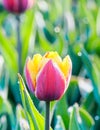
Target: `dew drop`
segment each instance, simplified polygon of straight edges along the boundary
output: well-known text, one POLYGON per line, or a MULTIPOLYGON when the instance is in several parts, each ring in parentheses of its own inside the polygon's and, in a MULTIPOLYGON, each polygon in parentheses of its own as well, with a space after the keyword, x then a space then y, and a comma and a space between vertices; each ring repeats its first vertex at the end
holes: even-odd
POLYGON ((95 117, 95 119, 96 121, 100 119, 100 118, 97 114, 95 117))
POLYGON ((78 52, 78 56, 82 56, 82 53, 80 52, 78 52))

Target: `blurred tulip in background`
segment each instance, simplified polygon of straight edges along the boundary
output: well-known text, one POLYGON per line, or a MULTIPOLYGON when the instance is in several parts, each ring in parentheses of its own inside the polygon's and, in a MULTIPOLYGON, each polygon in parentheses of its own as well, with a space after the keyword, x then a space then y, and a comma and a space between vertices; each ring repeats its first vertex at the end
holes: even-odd
POLYGON ((18 14, 23 12, 30 8, 31 8, 34 3, 34 0, 3 0, 4 8, 5 6, 6 10, 10 11, 9 12, 18 14))

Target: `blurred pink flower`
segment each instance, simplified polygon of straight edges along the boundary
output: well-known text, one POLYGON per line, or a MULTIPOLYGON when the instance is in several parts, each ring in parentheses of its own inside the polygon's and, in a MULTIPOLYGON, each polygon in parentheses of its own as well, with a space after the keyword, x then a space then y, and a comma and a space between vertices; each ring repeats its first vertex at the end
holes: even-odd
POLYGON ((60 56, 59 56, 57 52, 48 52, 42 57, 41 55, 37 54, 33 56, 33 59, 28 58, 26 62, 25 69, 25 76, 27 84, 31 92, 34 93, 37 98, 41 100, 48 101, 57 100, 61 98, 65 92, 68 87, 69 82, 70 80, 72 68, 72 64, 71 60, 69 56, 67 56, 62 60, 60 56))
POLYGON ((10 11, 9 12, 18 14, 23 12, 28 9, 32 7, 34 3, 34 0, 3 0, 3 4, 6 10, 10 11))

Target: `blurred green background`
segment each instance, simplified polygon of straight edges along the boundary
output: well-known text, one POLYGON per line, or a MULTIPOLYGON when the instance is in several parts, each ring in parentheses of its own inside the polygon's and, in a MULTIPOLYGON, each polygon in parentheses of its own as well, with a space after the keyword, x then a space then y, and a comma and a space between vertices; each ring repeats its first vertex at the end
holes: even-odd
MULTIPOLYGON (((100 1, 98 0, 36 0, 35 4, 33 8, 20 15, 20 25, 22 49, 22 55, 21 60, 22 70, 21 74, 24 79, 24 67, 27 56, 31 56, 36 53, 40 53, 43 54, 48 51, 57 51, 62 58, 68 54, 69 54, 72 60, 73 67, 71 81, 67 91, 62 99, 58 102, 52 102, 51 107, 51 114, 52 116, 51 121, 51 125, 54 130, 100 130, 100 1)), ((27 120, 25 107, 22 104, 17 75, 18 71, 18 55, 17 48, 16 25, 17 23, 15 15, 10 13, 5 10, 2 4, 2 0, 0 0, 0 130, 26 130, 31 129, 30 124, 27 120)), ((40 102, 29 92, 32 99, 36 108, 44 117, 44 102, 40 102)))

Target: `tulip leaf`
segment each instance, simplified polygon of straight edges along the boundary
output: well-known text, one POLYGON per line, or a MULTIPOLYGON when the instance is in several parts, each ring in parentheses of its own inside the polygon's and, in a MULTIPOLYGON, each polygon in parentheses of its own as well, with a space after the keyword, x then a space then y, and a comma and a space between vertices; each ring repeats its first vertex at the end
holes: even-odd
POLYGON ((0 51, 2 54, 7 64, 8 69, 10 74, 11 74, 11 77, 9 77, 13 80, 12 81, 16 79, 14 79, 16 72, 17 74, 17 67, 18 69, 17 64, 17 59, 16 61, 17 57, 17 53, 14 47, 11 43, 10 41, 9 43, 9 39, 7 39, 3 34, 1 30, 0 35, 0 51), (13 69, 13 74, 12 72, 13 69))
POLYGON ((89 112, 92 116, 95 114, 95 110, 96 110, 98 104, 96 102, 94 96, 93 91, 90 93, 89 94, 85 99, 83 103, 81 104, 82 108, 83 108, 89 112))
POLYGON ((79 108, 79 113, 83 122, 84 122, 84 126, 87 126, 89 130, 94 124, 94 121, 85 109, 81 108, 79 108))
MULTIPOLYGON (((34 32, 35 31, 34 22, 34 15, 33 10, 29 10, 31 11, 27 11, 26 14, 24 22, 24 24, 22 23, 24 25, 21 26, 22 36, 22 65, 26 64, 25 63, 25 60, 29 50, 30 42, 30 40, 32 37, 33 32, 35 34, 34 32), (33 30, 34 28, 34 31, 33 30)), ((30 47, 34 49, 34 46, 30 47)))
POLYGON ((90 26, 91 27, 92 35, 95 34, 96 34, 96 22, 93 16, 93 13, 89 10, 88 10, 84 0, 81 0, 81 7, 84 12, 85 16, 86 16, 90 26))
POLYGON ((8 124, 7 120, 6 115, 2 115, 2 117, 0 114, 0 130, 7 130, 7 122, 8 124), (2 122, 2 120, 3 120, 3 121, 2 122))
POLYGON ((97 16, 97 22, 96 27, 97 29, 97 33, 100 37, 100 23, 99 25, 100 21, 100 6, 99 9, 97 16))
POLYGON ((73 75, 78 75, 80 71, 82 64, 81 59, 76 55, 75 51, 78 50, 79 47, 76 43, 73 47, 73 44, 69 44, 68 49, 69 47, 68 52, 69 56, 70 55, 72 62, 72 66, 75 66, 73 67, 72 68, 73 75))
POLYGON ((18 120, 21 118, 26 118, 25 112, 21 105, 17 105, 16 110, 16 115, 18 120))
POLYGON ((62 1, 59 1, 59 2, 57 0, 53 1, 48 1, 49 7, 50 5, 49 12, 50 21, 55 22, 53 21, 57 21, 56 20, 59 16, 60 15, 62 14, 62 1), (56 13, 51 13, 54 12, 56 13))
POLYGON ((74 106, 73 109, 71 113, 70 117, 69 130, 81 130, 77 120, 76 108, 74 106))
POLYGON ((34 105, 34 104, 31 99, 31 97, 30 97, 25 85, 23 80, 21 76, 19 75, 21 74, 18 74, 20 87, 21 96, 23 105, 25 109, 26 113, 28 112, 32 119, 34 126, 35 129, 39 129, 40 130, 44 129, 44 126, 45 122, 43 117, 38 111, 34 105))
POLYGON ((93 128, 94 122, 94 121, 87 111, 80 107, 76 104, 75 104, 72 109, 71 115, 70 116, 70 120, 69 129, 72 130, 89 130, 93 128))
POLYGON ((82 59, 82 60, 84 64, 85 65, 90 78, 91 78, 94 89, 93 91, 95 99, 96 100, 99 105, 100 103, 100 99, 99 101, 100 97, 100 87, 99 89, 100 83, 98 75, 98 71, 94 64, 94 62, 93 64, 89 57, 87 53, 83 48, 82 50, 82 57, 81 55, 82 59))
POLYGON ((68 129, 69 121, 69 116, 67 111, 68 107, 67 105, 65 96, 63 96, 61 100, 56 104, 56 115, 60 115, 61 116, 66 129, 68 129), (61 110, 62 108, 62 112, 61 110))
POLYGON ((73 105, 75 102, 79 102, 80 100, 81 95, 80 92, 78 84, 78 82, 77 78, 73 76, 71 79, 71 81, 68 88, 66 92, 67 101, 69 106, 73 105))
POLYGON ((12 109, 11 104, 5 99, 3 99, 0 95, 0 115, 3 114, 7 114, 9 118, 8 119, 10 122, 10 124, 8 124, 10 128, 11 126, 11 130, 14 130, 15 128, 15 121, 14 117, 15 119, 12 109))
MULTIPOLYGON (((5 12, 2 12, 2 14, 0 9, 0 27, 4 21, 6 16, 7 16, 7 13, 5 12)), ((4 9, 2 5, 3 11, 5 10, 4 9)), ((1 8, 1 4, 0 6, 1 8)))
MULTIPOLYGON (((32 121, 34 127, 36 130, 37 128, 38 130, 37 125, 35 121, 34 117, 31 119, 33 120, 31 121, 30 116, 34 113, 29 113, 27 107, 27 106, 25 99, 25 95, 26 97, 25 92, 26 87, 22 78, 18 73, 19 83, 20 87, 19 85, 20 89, 21 97, 22 103, 26 113, 28 121, 29 121, 30 126, 31 128, 31 123, 32 121)), ((34 128, 30 129, 32 130, 34 128)))
MULTIPOLYGON (((29 129, 29 125, 27 121, 26 115, 24 109, 20 106, 22 105, 18 105, 16 109, 16 117, 17 117, 16 130, 18 130, 20 128, 22 130, 24 129, 25 130, 29 129)), ((34 126, 30 126, 30 128, 34 130, 34 126)), ((30 117, 30 121, 32 121, 32 120, 30 116, 29 119, 30 117)), ((29 124, 33 125, 33 123, 32 122, 29 124)))
POLYGON ((64 126, 62 118, 59 116, 57 116, 56 123, 54 130, 66 130, 64 126))
POLYGON ((14 83, 17 81, 17 75, 16 77, 18 69, 17 56, 17 52, 15 47, 12 43, 11 39, 7 37, 5 37, 5 36, 2 32, 1 30, 0 33, 0 51, 4 58, 6 65, 7 63, 6 67, 10 75, 10 77, 9 77, 11 82, 10 82, 11 84, 9 86, 11 90, 12 95, 13 94, 15 101, 20 102, 19 93, 18 89, 17 84, 14 83), (15 87, 12 86, 14 85, 15 87))
POLYGON ((43 126, 44 122, 42 116, 41 116, 34 106, 34 105, 30 97, 29 98, 29 94, 26 92, 28 91, 25 91, 25 95, 26 95, 28 96, 25 96, 25 98, 27 109, 29 112, 32 118, 32 120, 33 118, 35 123, 33 124, 37 124, 36 127, 36 129, 41 129, 39 130, 44 129, 44 124, 43 126))
POLYGON ((41 30, 38 30, 39 38, 39 42, 44 51, 56 51, 60 54, 61 54, 63 49, 64 43, 63 39, 60 33, 59 35, 58 33, 57 38, 59 39, 55 40, 55 42, 51 44, 50 41, 47 40, 45 36, 41 30))

